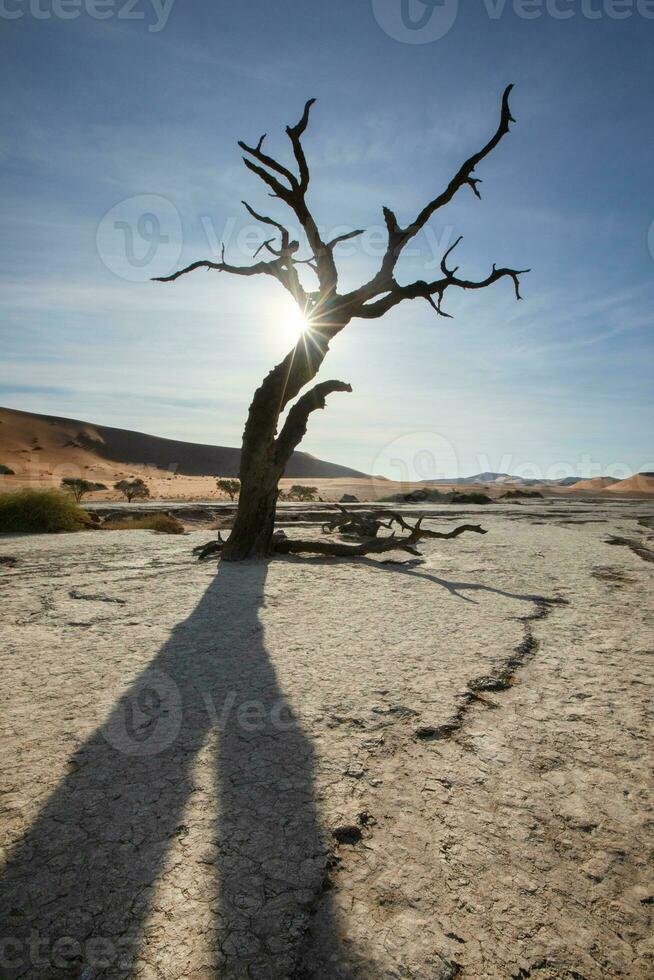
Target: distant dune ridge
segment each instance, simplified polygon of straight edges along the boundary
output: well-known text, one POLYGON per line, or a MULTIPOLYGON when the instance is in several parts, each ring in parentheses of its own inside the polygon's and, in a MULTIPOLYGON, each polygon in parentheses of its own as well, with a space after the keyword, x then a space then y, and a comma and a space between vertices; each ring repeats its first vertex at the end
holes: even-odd
POLYGON ((619 482, 617 479, 609 477, 598 477, 594 478, 581 480, 574 484, 576 490, 584 490, 595 491, 608 489, 619 482))
MULTIPOLYGON (((94 424, 85 421, 0 408, 0 465, 13 472, 0 476, 0 493, 23 486, 58 486, 64 477, 79 477, 106 485, 107 490, 90 495, 89 499, 119 499, 120 494, 112 489, 116 481, 136 477, 146 480, 152 499, 189 500, 221 500, 224 496, 216 487, 216 476, 237 477, 241 450, 168 439, 129 430, 94 424)), ((654 473, 645 473, 620 481, 605 477, 584 480, 574 477, 557 480, 536 480, 503 473, 485 472, 466 477, 408 483, 402 483, 374 476, 297 451, 292 457, 280 486, 285 491, 294 483, 303 482, 315 486, 324 501, 339 501, 342 495, 354 496, 360 501, 372 501, 412 492, 421 487, 441 491, 483 492, 493 500, 499 500, 512 488, 536 488, 546 496, 623 494, 644 497, 654 496, 654 473)))
POLYGON ((609 492, 621 493, 654 494, 654 473, 650 472, 643 472, 635 475, 627 479, 614 483, 608 488, 609 492))
MULTIPOLYGON (((235 477, 239 473, 240 449, 200 444, 163 438, 129 430, 88 423, 84 421, 0 408, 0 463, 10 466, 18 475, 30 468, 25 457, 35 452, 43 453, 43 464, 79 466, 114 471, 117 463, 124 467, 137 466, 185 476, 218 476, 235 477)), ((290 478, 364 478, 366 474, 344 466, 324 461, 304 452, 294 452, 285 474, 290 478)))

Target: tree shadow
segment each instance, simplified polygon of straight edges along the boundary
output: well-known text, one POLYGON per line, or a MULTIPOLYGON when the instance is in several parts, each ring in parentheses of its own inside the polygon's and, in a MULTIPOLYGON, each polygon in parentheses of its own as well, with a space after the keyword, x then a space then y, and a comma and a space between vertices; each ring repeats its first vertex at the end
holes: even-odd
POLYGON ((170 972, 170 976, 279 978, 309 976, 299 963, 311 916, 318 904, 329 938, 320 976, 351 977, 325 887, 328 850, 314 800, 314 751, 280 688, 264 643, 260 618, 267 563, 223 565, 190 617, 175 629, 156 657, 115 704, 106 721, 70 759, 69 772, 45 804, 35 822, 9 855, 0 887, 0 965, 4 978, 130 977, 145 942, 150 964, 175 965, 183 942, 185 896, 202 887, 196 867, 208 864, 210 887, 190 907, 212 953, 201 972, 170 972), (144 935, 159 883, 170 871, 166 860, 174 848, 182 849, 181 875, 184 886, 167 913, 173 938, 144 935), (210 791, 203 802, 200 773, 211 766, 210 791), (191 797, 194 813, 207 817, 183 823, 191 797))
POLYGON ((559 604, 565 600, 532 593, 515 593, 495 587, 473 582, 459 582, 446 579, 425 571, 419 571, 418 567, 423 563, 423 559, 410 559, 405 561, 381 560, 363 556, 354 559, 333 557, 285 556, 282 560, 317 565, 327 565, 337 563, 342 563, 362 565, 375 571, 406 575, 412 578, 424 579, 443 588, 454 597, 463 601, 476 604, 475 600, 463 594, 465 592, 482 592, 520 601, 550 604, 559 604))

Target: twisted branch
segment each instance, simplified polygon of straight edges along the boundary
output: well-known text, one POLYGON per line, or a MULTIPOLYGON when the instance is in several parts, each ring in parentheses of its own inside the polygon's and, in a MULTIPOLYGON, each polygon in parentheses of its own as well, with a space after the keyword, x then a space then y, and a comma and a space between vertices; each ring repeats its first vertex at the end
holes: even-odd
POLYGON ((326 407, 326 399, 329 394, 336 392, 352 392, 352 385, 336 380, 330 380, 318 384, 303 395, 289 411, 286 421, 275 443, 275 459, 278 464, 284 466, 306 433, 309 417, 312 412, 326 407))

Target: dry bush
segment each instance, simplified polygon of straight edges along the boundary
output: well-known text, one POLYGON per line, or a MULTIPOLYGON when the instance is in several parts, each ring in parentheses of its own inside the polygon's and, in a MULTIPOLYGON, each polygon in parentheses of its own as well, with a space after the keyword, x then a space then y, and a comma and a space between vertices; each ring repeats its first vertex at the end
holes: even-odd
POLYGON ((70 495, 56 489, 39 490, 25 489, 0 496, 0 532, 46 533, 79 531, 89 526, 92 522, 87 513, 81 509, 70 495))
POLYGON ((152 530, 160 533, 171 534, 184 534, 184 525, 175 518, 169 515, 159 513, 136 518, 115 519, 106 521, 102 525, 103 530, 127 531, 134 530, 152 530))

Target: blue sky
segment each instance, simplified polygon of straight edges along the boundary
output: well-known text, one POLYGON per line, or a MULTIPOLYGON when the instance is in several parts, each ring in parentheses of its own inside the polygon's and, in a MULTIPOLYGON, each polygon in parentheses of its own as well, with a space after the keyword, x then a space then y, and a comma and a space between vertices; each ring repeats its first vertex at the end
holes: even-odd
POLYGON ((654 3, 619 0, 444 1, 431 10, 418 0, 407 0, 409 15, 444 35, 427 41, 399 19, 402 0, 248 0, 177 0, 166 10, 162 0, 106 0, 96 9, 91 0, 1 0, 0 5, 0 67, 3 89, 0 153, 2 211, 0 404, 198 441, 237 446, 253 388, 289 346, 287 301, 281 285, 200 272, 165 287, 146 280, 196 258, 216 258, 222 238, 231 261, 248 261, 256 238, 239 200, 269 209, 267 193, 241 163, 236 140, 254 141, 266 131, 270 150, 288 156, 284 126, 296 121, 308 96, 319 99, 304 143, 313 169, 310 202, 322 228, 366 227, 367 238, 339 252, 343 287, 369 276, 379 259, 382 204, 407 223, 494 130, 503 86, 515 82, 513 132, 480 168, 482 203, 466 190, 435 218, 399 271, 404 279, 424 277, 457 236, 465 236, 457 254, 462 273, 484 277, 493 263, 533 268, 523 282, 524 303, 516 303, 510 284, 502 282, 486 292, 446 297, 453 320, 439 319, 426 303, 405 303, 381 321, 353 321, 334 344, 320 375, 352 382, 354 394, 333 396, 326 412, 314 416, 303 449, 368 472, 415 479, 496 469, 537 476, 621 474, 653 468, 654 145, 651 94, 654 89, 654 3))

